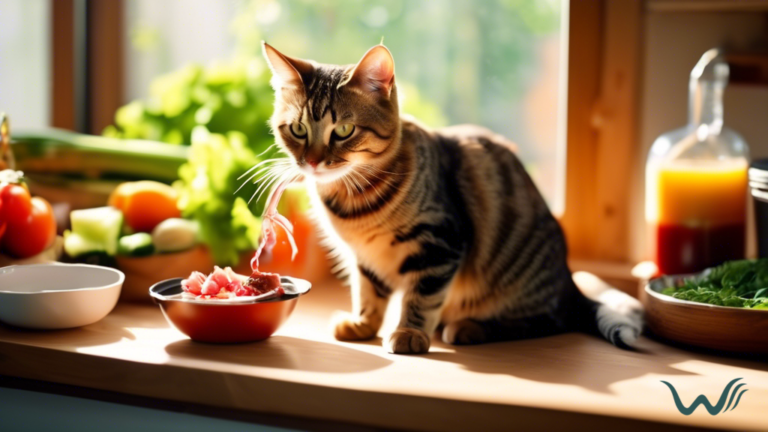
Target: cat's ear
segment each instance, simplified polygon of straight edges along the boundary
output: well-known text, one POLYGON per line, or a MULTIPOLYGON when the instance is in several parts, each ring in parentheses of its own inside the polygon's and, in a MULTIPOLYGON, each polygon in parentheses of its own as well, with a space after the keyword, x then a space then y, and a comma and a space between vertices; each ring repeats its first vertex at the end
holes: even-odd
POLYGON ((314 71, 314 67, 311 62, 286 56, 281 53, 267 43, 262 41, 262 46, 263 54, 273 74, 271 82, 273 88, 278 89, 286 87, 302 87, 314 71))
POLYGON ((368 92, 381 94, 387 98, 389 98, 394 82, 394 60, 389 50, 383 45, 377 45, 370 49, 354 67, 346 80, 339 84, 339 87, 346 85, 349 86, 355 86, 368 92))

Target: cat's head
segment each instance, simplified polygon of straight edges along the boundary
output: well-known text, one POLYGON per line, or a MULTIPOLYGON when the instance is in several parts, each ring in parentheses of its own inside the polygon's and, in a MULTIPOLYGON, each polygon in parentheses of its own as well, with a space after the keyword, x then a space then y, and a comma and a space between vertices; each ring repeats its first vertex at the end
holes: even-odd
POLYGON ((304 175, 309 176, 319 183, 330 183, 343 177, 352 170, 374 167, 390 152, 393 143, 397 142, 400 132, 399 113, 392 55, 386 47, 378 45, 370 49, 357 64, 344 66, 319 64, 313 61, 293 58, 282 54, 264 42, 262 51, 273 74, 271 83, 275 91, 275 107, 271 123, 277 142, 287 152, 304 175))

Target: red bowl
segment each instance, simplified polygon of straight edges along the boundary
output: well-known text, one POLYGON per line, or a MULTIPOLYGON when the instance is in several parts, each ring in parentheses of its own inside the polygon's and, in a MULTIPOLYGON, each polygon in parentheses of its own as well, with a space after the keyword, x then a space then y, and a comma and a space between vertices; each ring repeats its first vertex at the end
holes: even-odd
POLYGON ((149 293, 155 303, 159 305, 167 321, 180 331, 195 341, 211 343, 234 343, 264 340, 272 335, 287 319, 295 308, 298 298, 310 290, 311 285, 308 281, 283 276, 280 281, 286 293, 282 297, 263 301, 241 302, 232 302, 209 300, 181 299, 181 278, 171 279, 157 283, 150 288, 149 293))

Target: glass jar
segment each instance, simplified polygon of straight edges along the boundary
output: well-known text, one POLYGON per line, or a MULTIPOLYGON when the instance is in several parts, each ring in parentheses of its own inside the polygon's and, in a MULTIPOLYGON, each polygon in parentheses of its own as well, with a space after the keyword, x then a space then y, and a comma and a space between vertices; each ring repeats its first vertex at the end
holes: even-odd
POLYGON ((14 169, 15 165, 10 143, 10 127, 8 118, 6 114, 0 111, 0 170, 10 169, 14 169))
POLYGON ((689 120, 687 126, 663 134, 656 139, 651 148, 646 165, 646 220, 650 231, 651 249, 660 274, 680 274, 697 272, 725 261, 744 258, 745 251, 746 198, 749 149, 741 135, 723 125, 723 93, 727 84, 729 69, 720 51, 713 49, 704 54, 691 72, 689 88, 689 120))

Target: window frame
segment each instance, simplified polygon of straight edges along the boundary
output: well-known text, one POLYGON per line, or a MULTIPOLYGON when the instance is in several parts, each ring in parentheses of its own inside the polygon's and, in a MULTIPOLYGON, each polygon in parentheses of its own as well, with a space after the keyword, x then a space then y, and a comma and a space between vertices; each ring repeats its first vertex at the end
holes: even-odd
POLYGON ((569 5, 568 24, 567 148, 566 155, 565 209, 560 219, 569 242, 570 258, 577 260, 594 260, 624 263, 631 262, 631 225, 632 191, 638 180, 638 167, 642 166, 643 156, 639 154, 639 115, 644 1, 640 0, 571 0, 569 5))
POLYGON ((112 124, 115 111, 123 104, 124 74, 123 0, 51 0, 51 80, 52 84, 51 99, 51 126, 85 133, 100 134, 105 127, 112 124))

